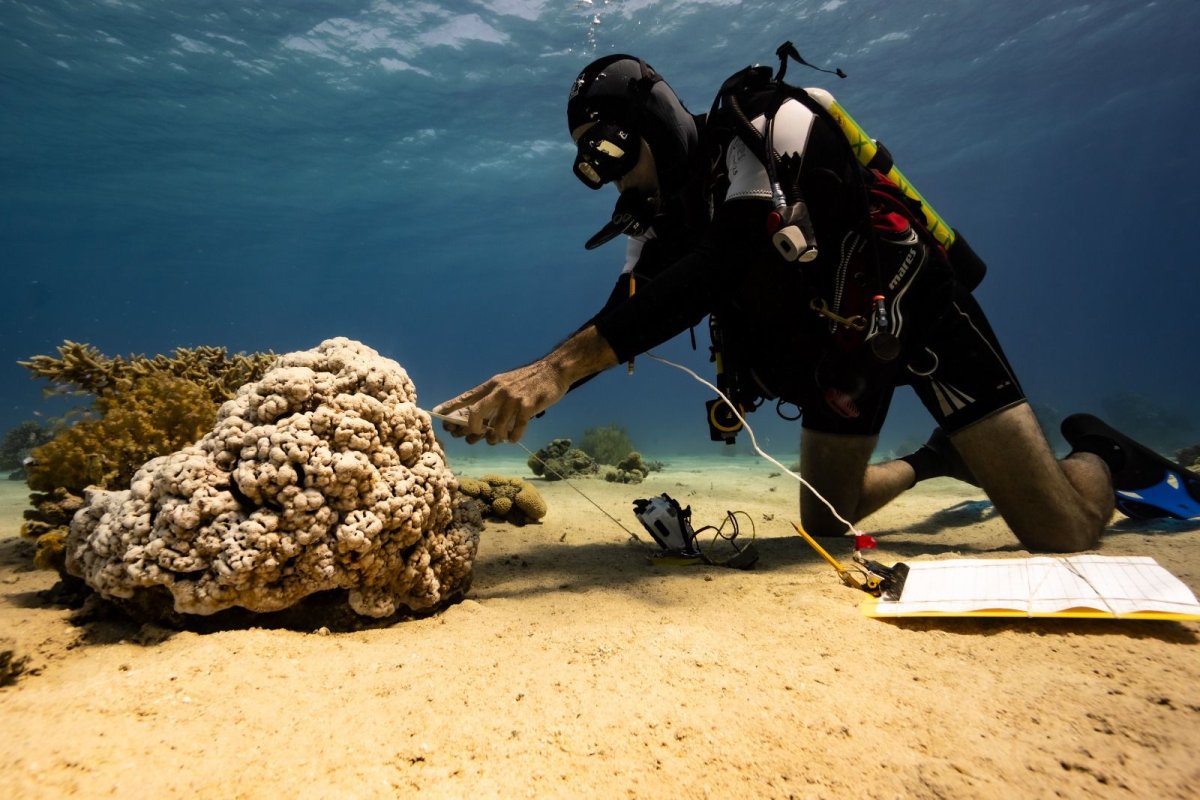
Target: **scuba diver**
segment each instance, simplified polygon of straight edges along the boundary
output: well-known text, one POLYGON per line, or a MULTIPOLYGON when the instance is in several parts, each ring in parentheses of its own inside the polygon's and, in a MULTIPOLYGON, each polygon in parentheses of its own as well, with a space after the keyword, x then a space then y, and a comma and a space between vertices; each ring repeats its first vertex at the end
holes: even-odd
MULTIPOLYGON (((434 409, 463 419, 446 430, 471 442, 519 441, 529 421, 598 372, 630 360, 709 318, 719 386, 743 413, 769 400, 801 410, 800 463, 806 479, 846 518, 856 523, 927 477, 952 476, 981 486, 1021 543, 1033 550, 1068 552, 1094 548, 1119 499, 1124 513, 1140 516, 1200 516, 1200 479, 1086 414, 1069 417, 1062 428, 1074 451, 1057 460, 986 317, 971 293, 986 269, 958 232, 945 227, 903 182, 883 147, 872 141, 867 164, 848 138, 840 108, 827 92, 784 83, 789 58, 809 66, 788 42, 778 51, 780 67, 748 67, 725 80, 708 114, 692 115, 661 76, 644 60, 620 53, 586 66, 570 87, 567 124, 577 149, 573 172, 593 191, 612 183, 619 193, 611 220, 586 245, 590 250, 624 233, 627 238, 625 267, 604 306, 552 352, 529 364, 497 375, 434 409), (895 388, 910 385, 937 425, 928 443, 912 454, 887 463, 869 464, 895 388)), ((801 488, 800 511, 805 527, 818 536, 841 536, 846 528, 808 488, 801 488)), ((738 425, 721 400, 708 404, 713 438, 730 438, 738 425)))

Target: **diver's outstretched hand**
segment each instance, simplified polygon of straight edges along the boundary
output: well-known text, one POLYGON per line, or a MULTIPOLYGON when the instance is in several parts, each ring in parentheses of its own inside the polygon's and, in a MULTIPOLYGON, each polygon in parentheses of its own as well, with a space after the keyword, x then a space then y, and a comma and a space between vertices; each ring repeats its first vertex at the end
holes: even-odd
POLYGON ((545 357, 531 364, 497 375, 480 385, 436 406, 433 410, 438 414, 462 417, 465 424, 446 423, 445 429, 455 437, 465 437, 470 444, 486 439, 489 444, 520 440, 530 419, 560 400, 574 382, 616 364, 616 356, 594 327, 589 326, 573 336, 545 357))
POLYGON ((544 368, 542 360, 529 365, 497 375, 484 383, 434 408, 435 413, 464 417, 465 425, 445 424, 446 430, 456 437, 465 436, 470 444, 485 438, 490 445, 503 441, 519 441, 530 419, 559 400, 565 393, 567 386, 560 386, 552 370, 544 368))

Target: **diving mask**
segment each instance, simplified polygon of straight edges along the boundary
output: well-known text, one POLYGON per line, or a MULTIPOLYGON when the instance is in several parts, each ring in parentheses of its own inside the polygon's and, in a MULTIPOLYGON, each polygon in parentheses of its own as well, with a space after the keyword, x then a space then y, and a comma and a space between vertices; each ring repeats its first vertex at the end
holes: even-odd
POLYGON ((615 123, 600 121, 593 125, 579 137, 577 144, 577 154, 573 170, 575 175, 591 189, 597 190, 606 183, 620 179, 636 166, 640 156, 641 140, 636 134, 615 123))

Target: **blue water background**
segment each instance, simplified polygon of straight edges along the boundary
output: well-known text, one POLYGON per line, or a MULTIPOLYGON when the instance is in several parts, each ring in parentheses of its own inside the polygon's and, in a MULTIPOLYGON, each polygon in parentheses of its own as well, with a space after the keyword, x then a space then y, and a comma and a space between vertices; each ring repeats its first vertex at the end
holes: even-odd
MULTIPOLYGON (((65 339, 90 342, 109 354, 156 353, 208 343, 239 351, 306 349, 333 335, 355 337, 403 364, 427 407, 548 350, 602 304, 623 261, 620 243, 586 253, 581 245, 606 219, 616 192, 588 192, 572 177, 563 103, 572 78, 592 58, 617 50, 641 55, 663 73, 693 111, 704 110, 724 77, 750 62, 772 63, 775 46, 790 38, 812 62, 844 68, 846 81, 793 67, 789 77, 829 88, 866 129, 889 145, 903 171, 991 265, 978 292, 1031 398, 1049 415, 1086 410, 1120 416, 1164 450, 1200 441, 1200 350, 1197 346, 1200 99, 1200 2, 1014 2, 987 0, 744 2, 486 0, 437 3, 326 1, 0 0, 0 431, 34 415, 57 413, 16 360, 52 351, 65 339)), ((613 421, 651 455, 718 453, 703 424, 707 390, 675 371, 641 358, 634 376, 615 369, 572 395, 529 428, 530 446, 613 421)), ((903 389, 882 437, 885 451, 923 439, 931 422, 903 389)), ((764 444, 783 457, 795 453, 798 429, 765 409, 754 416, 764 444)), ((684 336, 660 350, 710 375, 705 330, 695 354, 684 336)))

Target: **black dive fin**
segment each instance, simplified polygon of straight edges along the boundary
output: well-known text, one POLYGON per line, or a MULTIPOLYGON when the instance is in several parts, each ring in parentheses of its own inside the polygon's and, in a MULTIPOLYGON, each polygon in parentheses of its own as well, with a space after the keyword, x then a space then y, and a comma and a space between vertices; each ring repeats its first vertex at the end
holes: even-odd
POLYGON ((1061 433, 1073 447, 1073 452, 1090 452, 1104 459, 1112 472, 1117 508, 1127 516, 1140 519, 1171 517, 1178 519, 1200 518, 1200 476, 1122 434, 1094 416, 1087 414, 1074 414, 1063 420, 1061 433))

